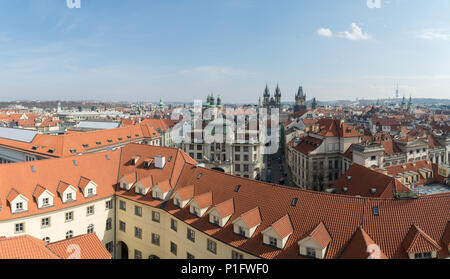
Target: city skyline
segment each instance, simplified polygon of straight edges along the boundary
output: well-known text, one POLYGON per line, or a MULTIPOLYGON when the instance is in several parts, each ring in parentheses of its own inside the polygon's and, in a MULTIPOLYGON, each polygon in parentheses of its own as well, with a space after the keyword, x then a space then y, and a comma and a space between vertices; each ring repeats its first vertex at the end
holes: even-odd
POLYGON ((273 1, 199 1, 193 2, 173 1, 169 3, 158 1, 109 1, 105 3, 82 0, 80 9, 69 9, 63 0, 4 2, 0 11, 0 81, 3 100, 47 100, 52 99, 71 100, 90 99, 106 101, 154 102, 162 97, 165 102, 191 102, 195 99, 203 99, 211 92, 222 95, 224 102, 255 103, 262 94, 267 83, 272 94, 277 84, 281 87, 282 102, 293 102, 299 85, 303 85, 308 100, 315 97, 320 101, 393 98, 398 82, 401 97, 425 98, 431 95, 435 98, 448 98, 450 87, 450 65, 443 61, 449 61, 450 25, 446 12, 450 6, 447 1, 437 1, 432 4, 421 1, 381 1, 381 8, 369 7, 366 0, 338 3, 330 1, 316 1, 312 3, 289 1, 282 6, 273 1))

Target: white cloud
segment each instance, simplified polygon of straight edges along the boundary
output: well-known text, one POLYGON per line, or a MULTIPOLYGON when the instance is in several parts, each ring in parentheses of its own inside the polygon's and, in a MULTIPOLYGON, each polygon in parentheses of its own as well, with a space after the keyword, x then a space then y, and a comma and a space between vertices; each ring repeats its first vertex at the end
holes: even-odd
POLYGON ((351 23, 351 31, 349 31, 339 32, 338 36, 349 40, 367 40, 371 38, 369 34, 368 33, 364 33, 360 27, 355 23, 351 23))
POLYGON ((416 35, 417 38, 428 40, 450 40, 450 34, 445 33, 443 30, 433 29, 426 29, 421 32, 421 33, 416 35))
POLYGON ((321 28, 317 30, 317 34, 320 36, 327 37, 331 37, 333 36, 333 32, 330 29, 326 28, 321 28))

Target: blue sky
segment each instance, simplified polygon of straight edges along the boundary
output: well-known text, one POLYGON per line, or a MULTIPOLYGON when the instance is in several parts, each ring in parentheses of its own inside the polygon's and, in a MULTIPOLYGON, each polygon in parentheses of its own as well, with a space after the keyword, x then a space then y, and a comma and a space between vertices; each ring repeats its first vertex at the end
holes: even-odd
POLYGON ((309 100, 314 96, 319 100, 393 97, 397 81, 402 95, 418 97, 450 98, 450 0, 381 0, 381 8, 369 8, 365 0, 282 0, 81 0, 81 9, 68 9, 65 0, 0 0, 0 96, 3 100, 34 99, 46 100, 53 99, 70 100, 93 99, 112 101, 158 101, 160 97, 166 101, 192 101, 199 98, 203 99, 210 93, 221 94, 224 102, 258 102, 267 81, 272 93, 279 82, 282 93, 282 101, 293 101, 298 86, 302 84, 309 100))

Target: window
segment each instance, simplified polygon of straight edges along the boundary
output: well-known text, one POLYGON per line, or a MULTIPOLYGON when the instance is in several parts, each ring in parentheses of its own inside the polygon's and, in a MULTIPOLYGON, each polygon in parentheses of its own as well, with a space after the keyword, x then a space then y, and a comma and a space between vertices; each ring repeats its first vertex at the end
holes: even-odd
POLYGON ((160 235, 158 234, 152 233, 152 244, 159 246, 160 244, 160 235))
POLYGON ((240 155, 239 154, 235 154, 235 161, 240 161, 240 155))
POLYGON ((123 232, 126 232, 126 223, 122 221, 119 221, 119 230, 123 232))
POLYGON ((135 227, 135 237, 139 239, 142 239, 142 229, 138 227, 135 227))
POLYGON ((269 245, 276 247, 277 247, 277 239, 273 237, 269 237, 269 245))
POLYGON ((88 190, 88 196, 94 195, 93 194, 93 190, 94 189, 90 188, 88 190))
POLYGON ((218 222, 220 222, 219 217, 214 215, 213 216, 213 224, 217 225, 221 224, 218 222))
POLYGON ((413 256, 415 256, 415 259, 431 259, 432 257, 432 253, 430 252, 425 252, 423 253, 417 253, 413 256))
POLYGON ((176 233, 177 229, 177 221, 173 219, 171 219, 171 229, 175 231, 176 233))
POLYGON ((42 203, 43 206, 48 206, 49 204, 49 198, 43 198, 42 203))
POLYGON ((195 231, 192 230, 188 228, 187 231, 187 239, 193 242, 195 242, 195 231))
POLYGON ((235 167, 235 171, 240 171, 240 164, 236 164, 235 167))
POLYGON ((16 210, 23 210, 23 203, 22 202, 18 202, 17 204, 16 202, 16 210))
POLYGON ((308 247, 306 249, 306 255, 310 257, 316 258, 316 250, 312 248, 308 247))
POLYGON ((67 201, 71 201, 72 199, 72 193, 67 193, 66 195, 66 199, 67 201))
POLYGON ((134 252, 134 258, 137 259, 142 259, 142 252, 139 250, 135 249, 134 252))
POLYGON ((50 218, 48 217, 44 218, 42 218, 41 221, 41 227, 49 227, 50 225, 50 218))
POLYGON ((65 213, 65 220, 66 222, 73 221, 73 212, 69 212, 65 213))
POLYGON ((141 217, 142 215, 142 207, 138 206, 135 206, 135 215, 141 217))
POLYGON ((371 156, 370 159, 371 161, 375 161, 376 160, 376 156, 371 156))
POLYGON ((239 226, 238 229, 238 234, 245 237, 246 235, 245 229, 241 226, 239 226))
POLYGON ((47 243, 50 243, 50 238, 48 237, 44 237, 43 240, 44 241, 47 243))
POLYGON ((19 224, 15 224, 15 233, 23 233, 24 231, 24 223, 17 223, 19 224))
POLYGON ((209 239, 207 239, 207 250, 215 254, 216 254, 217 249, 217 245, 216 242, 213 241, 209 239))
POLYGON ((91 215, 94 214, 94 206, 91 206, 87 207, 87 215, 91 215))
POLYGON ((235 152, 240 152, 240 146, 235 146, 235 152))
POLYGON ((112 209, 113 205, 112 200, 108 200, 110 201, 106 201, 105 205, 106 209, 112 209))
POLYGON ((88 233, 93 233, 94 231, 94 225, 92 224, 90 224, 87 229, 87 233, 90 234, 88 233))
POLYGON ((112 241, 107 243, 106 244, 105 246, 109 253, 112 254, 113 252, 113 243, 112 241))
POLYGON ((106 229, 107 231, 112 229, 112 219, 110 218, 108 218, 106 222, 106 229))
POLYGON ((175 243, 171 242, 170 245, 170 250, 172 254, 177 255, 177 245, 175 243))
POLYGON ((119 204, 120 204, 120 209, 124 211, 126 211, 126 202, 121 200, 119 204))
POLYGON ((160 213, 155 211, 152 211, 152 219, 154 222, 158 222, 159 224, 160 220, 160 213))
POLYGON ((188 252, 187 253, 187 259, 195 259, 195 256, 193 255, 188 252))
POLYGON ((235 251, 232 251, 232 259, 243 259, 243 254, 239 253, 235 251))
POLYGON ((73 237, 73 231, 72 230, 68 230, 70 231, 66 232, 66 239, 68 239, 73 237))

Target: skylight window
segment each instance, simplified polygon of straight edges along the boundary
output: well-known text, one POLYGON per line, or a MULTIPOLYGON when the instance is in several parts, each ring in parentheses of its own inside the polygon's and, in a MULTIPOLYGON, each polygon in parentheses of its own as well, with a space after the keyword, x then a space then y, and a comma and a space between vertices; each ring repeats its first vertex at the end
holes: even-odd
POLYGON ((200 179, 202 175, 202 173, 200 173, 197 177, 197 179, 200 179))
POLYGON ((76 167, 77 165, 77 161, 75 160, 73 160, 73 163, 76 167))
POLYGON ((52 148, 48 150, 48 153, 54 153, 55 149, 52 148))
POLYGON ((240 184, 236 186, 235 191, 236 192, 238 192, 240 189, 241 185, 240 184))
POLYGON ((89 144, 83 144, 82 146, 85 148, 89 147, 89 144))
POLYGON ((36 172, 35 166, 31 166, 31 168, 32 172, 36 172))
POLYGON ((111 160, 110 159, 108 155, 107 153, 105 156, 105 157, 107 160, 111 160))
POLYGON ((294 206, 296 206, 298 202, 298 198, 293 198, 291 205, 294 206))
POLYGON ((375 216, 379 216, 379 209, 376 205, 374 208, 373 206, 373 213, 375 216))
POLYGON ((32 150, 37 150, 38 146, 34 146, 33 145, 32 150))
POLYGON ((108 139, 107 142, 111 143, 112 141, 112 139, 108 139))

